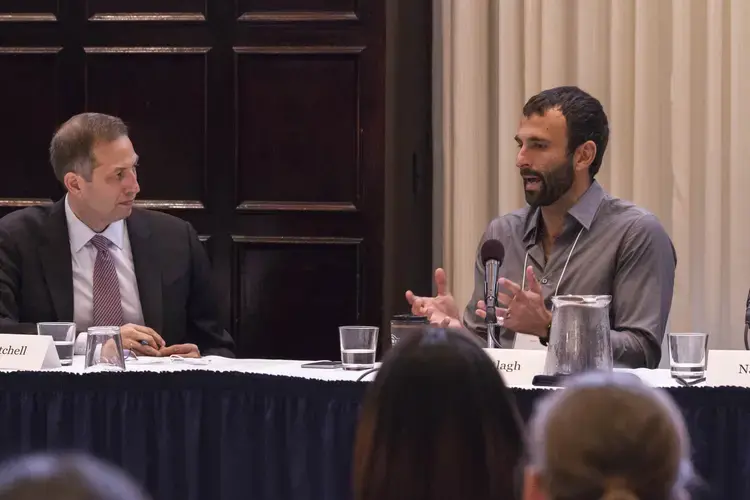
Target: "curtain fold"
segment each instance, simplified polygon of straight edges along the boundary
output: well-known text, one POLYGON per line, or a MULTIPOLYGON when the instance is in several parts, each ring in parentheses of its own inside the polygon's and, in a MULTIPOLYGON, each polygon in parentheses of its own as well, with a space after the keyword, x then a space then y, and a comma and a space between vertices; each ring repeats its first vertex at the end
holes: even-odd
POLYGON ((0 460, 10 459, 21 453, 47 450, 54 451, 81 450, 108 461, 124 469, 157 500, 316 500, 320 499, 347 500, 351 498, 351 465, 356 422, 367 383, 321 381, 271 375, 186 371, 173 373, 120 373, 80 375, 26 372, 0 375, 0 460))
MULTIPOLYGON (((351 500, 351 475, 353 446, 357 421, 368 382, 326 381, 280 376, 194 370, 184 372, 76 374, 23 372, 0 374, 0 459, 8 459, 22 452, 81 449, 125 469, 158 500, 351 500)), ((692 499, 750 499, 750 392, 743 388, 727 387, 703 388, 666 388, 682 411, 691 437, 694 465, 705 485, 692 499)), ((548 389, 514 389, 512 394, 525 421, 540 398, 549 393, 548 389)))
POLYGON ((598 180, 612 194, 632 201, 657 214, 672 238, 679 258, 670 326, 671 331, 708 331, 710 348, 742 348, 743 317, 750 280, 750 233, 747 222, 750 215, 750 98, 750 1, 739 0, 435 0, 437 16, 433 46, 444 70, 435 74, 439 120, 435 134, 442 181, 435 189, 443 208, 436 244, 443 246, 442 259, 435 264, 445 267, 452 290, 462 307, 473 290, 473 266, 478 239, 492 218, 523 206, 523 195, 515 163, 516 148, 513 139, 523 103, 536 92, 559 85, 576 84, 602 101, 610 119, 611 139, 598 180))

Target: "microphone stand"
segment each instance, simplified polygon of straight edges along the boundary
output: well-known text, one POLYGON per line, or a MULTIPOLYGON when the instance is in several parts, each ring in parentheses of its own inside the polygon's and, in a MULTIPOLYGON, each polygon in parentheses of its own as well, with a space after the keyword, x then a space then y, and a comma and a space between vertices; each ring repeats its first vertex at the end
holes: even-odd
POLYGON ((490 259, 485 262, 485 292, 486 314, 485 321, 487 329, 487 348, 501 347, 497 340, 499 329, 496 313, 497 297, 498 274, 500 263, 498 260, 490 259))
POLYGON ((487 341, 487 348, 495 348, 496 341, 499 328, 497 321, 496 311, 494 303, 490 300, 487 305, 486 309, 486 313, 487 341))

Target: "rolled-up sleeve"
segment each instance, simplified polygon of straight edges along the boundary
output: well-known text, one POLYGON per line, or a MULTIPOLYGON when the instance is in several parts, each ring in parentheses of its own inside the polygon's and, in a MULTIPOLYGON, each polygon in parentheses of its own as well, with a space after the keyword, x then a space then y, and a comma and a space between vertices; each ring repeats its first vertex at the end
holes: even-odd
POLYGON ((614 278, 612 310, 613 323, 611 336, 615 365, 656 368, 661 358, 661 345, 666 328, 673 295, 676 264, 676 254, 671 240, 657 218, 649 212, 634 221, 627 231, 618 254, 614 278))

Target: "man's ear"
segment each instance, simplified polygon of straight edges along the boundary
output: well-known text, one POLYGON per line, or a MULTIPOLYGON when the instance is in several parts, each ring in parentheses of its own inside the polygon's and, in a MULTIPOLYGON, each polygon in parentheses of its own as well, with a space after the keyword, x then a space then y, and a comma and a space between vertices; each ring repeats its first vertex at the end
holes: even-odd
POLYGON ((69 193, 75 194, 79 193, 81 189, 80 182, 81 184, 81 179, 78 175, 73 172, 69 172, 65 174, 63 179, 63 183, 69 193))
POLYGON ((593 141, 589 140, 579 146, 576 150, 574 156, 574 167, 577 171, 582 170, 587 170, 593 162, 596 156, 597 150, 596 144, 593 141))

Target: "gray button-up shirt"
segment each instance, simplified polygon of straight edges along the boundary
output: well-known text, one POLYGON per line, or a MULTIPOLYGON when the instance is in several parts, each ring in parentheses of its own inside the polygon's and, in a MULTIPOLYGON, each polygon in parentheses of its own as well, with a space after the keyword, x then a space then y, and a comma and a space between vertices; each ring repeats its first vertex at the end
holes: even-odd
MULTIPOLYGON (((611 337, 615 363, 620 366, 657 368, 661 357, 661 344, 665 331, 672 301, 676 263, 676 254, 670 238, 657 218, 651 213, 628 202, 608 195, 596 180, 566 215, 564 229, 552 248, 549 260, 545 259, 540 230, 541 210, 527 207, 494 219, 482 237, 478 249, 488 239, 497 239, 505 246, 505 256, 499 275, 521 285, 525 258, 528 251, 527 266, 532 266, 541 285, 548 310, 567 259, 578 233, 583 230, 559 285, 558 295, 611 295, 610 315, 611 337)), ((468 329, 485 339, 486 329, 484 320, 475 315, 477 302, 484 299, 484 268, 478 253, 475 269, 475 286, 473 295, 464 313, 463 322, 468 329)), ((516 333, 506 329, 500 329, 500 347, 512 347, 516 333)))

